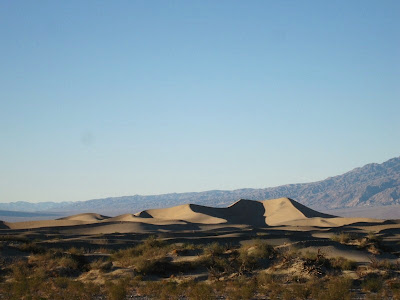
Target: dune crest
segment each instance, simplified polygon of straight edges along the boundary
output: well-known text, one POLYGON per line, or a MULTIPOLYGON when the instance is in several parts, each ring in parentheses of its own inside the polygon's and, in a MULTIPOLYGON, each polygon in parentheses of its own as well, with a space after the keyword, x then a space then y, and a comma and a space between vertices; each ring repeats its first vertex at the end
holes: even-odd
POLYGON ((302 220, 312 218, 330 218, 334 217, 334 216, 318 212, 307 207, 290 198, 277 198, 279 199, 265 200, 259 201, 264 204, 265 212, 266 224, 271 225, 282 224, 296 220, 302 220))
POLYGON ((282 223, 318 217, 319 218, 332 218, 333 216, 321 213, 308 208, 293 200, 288 198, 277 198, 279 199, 257 201, 253 200, 241 199, 229 206, 224 208, 216 208, 192 204, 188 204, 167 208, 146 210, 134 215, 140 218, 169 219, 173 219, 182 220, 193 223, 212 224, 220 224, 224 223, 237 224, 243 224, 261 227, 268 225, 282 224, 282 223))
POLYGON ((218 209, 199 205, 191 204, 185 204, 169 208, 155 209, 151 209, 143 211, 134 215, 141 218, 149 218, 169 220, 180 220, 189 222, 193 223, 210 224, 216 224, 225 223, 228 221, 213 214, 213 210, 218 209))
POLYGON ((61 218, 57 219, 57 220, 61 220, 78 221, 89 222, 93 221, 93 222, 105 220, 110 218, 110 217, 94 213, 81 213, 83 214, 79 214, 61 218))

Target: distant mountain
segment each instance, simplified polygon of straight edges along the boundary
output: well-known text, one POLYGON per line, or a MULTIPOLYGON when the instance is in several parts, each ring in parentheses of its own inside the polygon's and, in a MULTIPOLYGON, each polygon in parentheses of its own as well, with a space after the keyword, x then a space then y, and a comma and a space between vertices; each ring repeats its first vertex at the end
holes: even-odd
POLYGON ((20 211, 29 212, 33 212, 49 210, 57 207, 69 204, 71 204, 74 202, 44 202, 34 203, 23 201, 18 201, 16 202, 4 203, 0 203, 0 210, 20 211))
POLYGON ((324 180, 312 183, 294 184, 262 189, 241 189, 230 191, 218 190, 194 193, 177 193, 147 196, 138 195, 121 197, 117 197, 76 202, 55 203, 51 202, 34 204, 25 202, 21 205, 19 202, 9 203, 0 203, 0 209, 9 210, 32 211, 61 212, 66 215, 74 213, 93 212, 109 215, 115 215, 123 213, 133 213, 150 208, 159 208, 175 206, 180 204, 189 203, 220 207, 226 206, 239 199, 248 199, 259 200, 289 197, 296 200, 305 205, 318 210, 325 210, 352 207, 364 207, 396 205, 400 205, 400 156, 379 164, 373 163, 338 176, 328 178, 324 180))

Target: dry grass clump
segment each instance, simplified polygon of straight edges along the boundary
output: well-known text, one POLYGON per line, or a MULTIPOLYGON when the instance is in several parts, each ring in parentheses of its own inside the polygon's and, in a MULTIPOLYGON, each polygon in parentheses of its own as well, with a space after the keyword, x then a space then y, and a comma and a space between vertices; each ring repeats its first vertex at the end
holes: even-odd
POLYGON ((355 261, 351 260, 341 257, 334 257, 336 258, 332 258, 329 260, 332 267, 336 269, 345 270, 354 270, 357 268, 357 264, 355 261))
POLYGON ((349 244, 350 242, 351 241, 355 239, 355 237, 349 233, 341 232, 341 233, 333 235, 331 238, 332 241, 338 242, 342 244, 349 244))
POLYGON ((107 282, 106 287, 106 293, 108 297, 108 299, 113 300, 121 300, 126 299, 129 283, 129 279, 127 278, 122 278, 115 282, 111 281, 107 282))
POLYGON ((210 244, 205 246, 203 252, 204 255, 213 256, 218 256, 223 254, 228 248, 228 246, 227 245, 223 245, 217 242, 214 242, 210 244))
POLYGON ((226 291, 228 298, 228 299, 237 300, 247 300, 252 299, 256 292, 257 288, 257 282, 255 278, 251 279, 241 276, 234 280, 228 282, 226 287, 226 291))
POLYGON ((186 294, 190 300, 211 300, 216 299, 216 296, 214 291, 212 287, 205 283, 203 283, 199 282, 201 283, 197 283, 191 284, 191 285, 187 290, 186 294))
POLYGON ((89 263, 89 269, 92 270, 99 270, 102 272, 106 272, 111 270, 113 266, 112 262, 110 260, 106 260, 102 258, 89 263))
POLYGON ((29 239, 25 237, 21 236, 13 235, 0 235, 0 241, 11 242, 21 242, 25 243, 29 242, 29 239))
POLYGON ((46 249, 41 246, 40 246, 33 242, 25 242, 23 243, 18 245, 15 247, 21 251, 26 252, 33 254, 38 254, 45 253, 46 251, 46 249))
POLYGON ((387 260, 378 260, 373 255, 370 259, 370 263, 369 267, 373 269, 382 270, 387 270, 400 271, 400 265, 399 261, 396 261, 396 263, 393 263, 387 260))
POLYGON ((385 250, 382 243, 382 239, 374 233, 370 232, 364 237, 354 235, 354 234, 347 233, 341 232, 343 233, 336 234, 331 237, 331 240, 347 245, 355 245, 360 249, 364 249, 368 250, 371 254, 379 254, 385 250))
POLYGON ((0 299, 97 299, 122 300, 130 296, 164 300, 181 299, 195 300, 220 299, 247 299, 314 300, 353 299, 365 294, 367 298, 400 300, 400 281, 396 277, 400 266, 386 261, 371 260, 370 266, 363 269, 354 262, 341 257, 329 258, 321 251, 307 252, 288 247, 272 247, 264 240, 256 240, 241 246, 231 246, 214 243, 208 245, 196 246, 189 244, 168 244, 154 237, 150 237, 134 247, 114 252, 110 258, 101 258, 90 263, 85 260, 84 249, 71 248, 66 251, 54 249, 46 250, 42 253, 31 253, 28 259, 1 264, 0 299), (357 296, 352 293, 353 280, 343 276, 343 270, 356 270, 359 278, 353 283, 363 289, 357 296), (197 282, 188 279, 188 271, 196 269, 203 278, 202 272, 208 271, 209 281, 197 282), (132 278, 119 278, 126 270, 137 275, 132 278), (119 269, 121 266, 132 270, 119 269))
POLYGON ((132 248, 118 251, 111 256, 111 260, 120 266, 134 268, 138 273, 146 275, 147 274, 164 274, 175 267, 170 262, 170 260, 167 256, 171 249, 171 246, 160 240, 159 240, 154 237, 150 237, 140 244, 132 248))
POLYGON ((31 264, 26 261, 20 260, 11 266, 9 276, 10 279, 2 284, 0 290, 3 295, 7 295, 7 299, 66 299, 89 299, 100 292, 99 287, 92 284, 85 284, 70 278, 54 276, 49 276, 47 266, 42 265, 38 266, 31 264))
POLYGON ((364 291, 369 292, 377 293, 381 291, 383 288, 384 283, 383 279, 375 274, 371 274, 365 278, 364 279, 362 283, 362 287, 364 291))
POLYGON ((82 272, 87 270, 86 262, 84 257, 79 255, 72 255, 68 253, 55 250, 57 251, 48 251, 42 254, 31 255, 28 260, 28 267, 34 270, 39 269, 43 269, 49 277, 66 276, 77 276, 82 272))
POLYGON ((319 297, 315 299, 328 300, 350 300, 352 297, 351 286, 352 288, 352 279, 345 277, 337 277, 330 279, 324 286, 324 288, 319 290, 318 296, 319 297))

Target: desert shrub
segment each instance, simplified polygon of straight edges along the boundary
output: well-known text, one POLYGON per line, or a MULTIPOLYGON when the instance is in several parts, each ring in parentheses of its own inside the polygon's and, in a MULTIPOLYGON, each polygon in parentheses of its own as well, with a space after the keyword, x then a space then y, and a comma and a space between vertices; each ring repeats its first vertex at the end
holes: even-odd
POLYGON ((25 242, 25 243, 29 242, 29 239, 25 237, 21 236, 11 235, 0 235, 0 241, 4 241, 21 242, 25 242))
POLYGON ((70 254, 57 251, 48 251, 43 254, 36 254, 30 256, 28 262, 30 267, 36 272, 41 269, 44 274, 45 272, 48 277, 61 276, 76 276, 81 272, 86 270, 87 268, 86 262, 83 256, 70 255, 70 254))
POLYGON ((290 285, 289 292, 293 300, 294 299, 300 299, 298 300, 308 299, 311 295, 312 294, 311 287, 308 285, 304 283, 295 283, 290 285))
POLYGON ((57 277, 52 280, 53 287, 47 292, 47 299, 64 300, 78 300, 93 299, 97 294, 97 296, 101 294, 100 287, 92 283, 85 283, 73 280, 69 278, 63 277, 57 277))
POLYGON ((344 270, 355 270, 357 266, 357 264, 355 261, 349 260, 345 258, 341 257, 336 257, 329 260, 332 267, 337 269, 344 270))
POLYGON ((71 248, 66 251, 72 255, 80 256, 81 255, 85 254, 85 249, 81 247, 82 248, 71 247, 71 248))
POLYGON ((241 277, 236 280, 229 282, 228 285, 227 290, 228 298, 234 300, 243 300, 252 299, 256 291, 257 284, 255 279, 251 279, 249 280, 244 277, 241 277))
POLYGON ((133 264, 136 271, 140 273, 145 275, 148 274, 164 274, 170 271, 171 271, 175 270, 175 266, 170 262, 168 258, 164 257, 149 258, 141 257, 136 257, 131 260, 132 264, 133 264))
POLYGON ((158 293, 157 298, 161 300, 172 300, 179 299, 183 293, 183 288, 177 283, 173 281, 166 281, 168 282, 163 282, 163 283, 160 288, 158 293))
POLYGON ((333 235, 331 238, 332 241, 338 242, 342 244, 348 244, 353 238, 353 236, 351 234, 342 232, 341 233, 333 235))
POLYGON ((139 269, 145 270, 146 268, 145 264, 149 264, 153 266, 157 261, 162 262, 162 260, 168 253, 170 249, 163 241, 158 240, 154 237, 150 237, 141 243, 131 248, 120 250, 115 253, 111 255, 111 261, 117 261, 121 266, 128 267, 134 265, 139 269))
POLYGON ((229 274, 232 274, 238 271, 238 267, 237 263, 234 262, 236 261, 231 261, 226 257, 216 257, 203 262, 203 266, 207 266, 208 272, 209 270, 209 275, 210 279, 218 278, 223 277, 229 274))
POLYGON ((374 269, 387 270, 400 270, 400 265, 398 262, 394 263, 389 262, 391 261, 385 260, 379 260, 374 257, 371 257, 370 260, 370 267, 374 269))
POLYGON ((262 294, 268 295, 268 299, 282 299, 281 295, 282 297, 285 288, 283 288, 282 284, 282 280, 281 276, 274 275, 272 274, 261 273, 257 276, 256 280, 257 284, 257 290, 262 294))
POLYGON ((218 256, 223 254, 227 249, 227 247, 226 245, 222 245, 217 242, 214 242, 205 246, 203 251, 204 255, 214 256, 218 256))
POLYGON ((362 287, 364 291, 376 293, 382 290, 383 286, 383 279, 378 276, 374 274, 371 274, 371 275, 364 279, 363 284, 362 282, 362 287))
POLYGON ((164 300, 165 299, 178 299, 181 294, 183 294, 184 288, 182 284, 178 285, 176 282, 170 281, 164 282, 166 281, 146 281, 148 282, 143 282, 137 287, 137 291, 140 296, 145 296, 164 300))
POLYGON ((352 285, 352 279, 345 277, 337 277, 339 278, 330 279, 327 283, 324 289, 318 289, 313 291, 312 297, 323 300, 346 300, 351 299, 352 295, 350 290, 352 285))
POLYGON ((255 266, 256 266, 260 259, 270 259, 275 255, 275 251, 273 247, 268 244, 265 241, 257 240, 254 243, 240 247, 239 252, 239 259, 242 264, 243 265, 248 267, 255 266))
POLYGON ((78 260, 77 260, 72 257, 61 257, 58 262, 58 265, 63 268, 71 269, 72 270, 76 270, 79 268, 79 264, 78 260))
POLYGON ((26 252, 34 254, 41 254, 46 252, 46 249, 40 246, 35 243, 31 242, 25 242, 27 243, 23 243, 16 247, 21 251, 26 252))
POLYGON ((107 282, 106 287, 107 295, 110 300, 122 300, 126 298, 127 292, 128 283, 129 283, 128 279, 123 278, 123 279, 118 280, 117 282, 113 282, 111 281, 107 282))
POLYGON ((360 239, 358 247, 362 249, 366 249, 370 252, 375 255, 380 254, 381 250, 384 250, 384 247, 382 243, 382 239, 374 233, 369 231, 368 235, 360 239))
POLYGON ((400 280, 398 279, 395 280, 390 282, 389 283, 389 287, 392 294, 394 300, 400 300, 400 280))
POLYGON ((205 283, 202 282, 191 285, 189 289, 188 287, 187 295, 190 300, 210 300, 215 299, 215 294, 211 286, 205 283))
POLYGON ((182 250, 194 250, 198 249, 198 246, 197 246, 192 243, 183 243, 183 245, 181 247, 182 250))
POLYGON ((369 232, 366 237, 367 237, 368 240, 372 242, 380 242, 381 240, 381 238, 376 235, 377 234, 373 232, 369 232))
POLYGON ((104 259, 99 259, 94 261, 89 264, 89 269, 92 270, 100 270, 101 272, 105 272, 111 270, 112 266, 113 266, 112 262, 104 259))
POLYGON ((300 254, 299 250, 295 247, 283 247, 285 248, 280 248, 277 252, 277 256, 283 263, 288 262, 289 262, 300 255, 300 254))
POLYGON ((104 247, 101 247, 96 249, 92 252, 97 253, 108 254, 112 251, 104 247))

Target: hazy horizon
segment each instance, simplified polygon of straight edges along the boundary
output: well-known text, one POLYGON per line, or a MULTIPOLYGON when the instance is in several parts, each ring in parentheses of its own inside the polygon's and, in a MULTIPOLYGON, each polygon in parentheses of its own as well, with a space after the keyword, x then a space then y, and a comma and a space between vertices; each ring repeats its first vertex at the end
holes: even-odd
POLYGON ((273 187, 281 185, 316 181, 341 174, 369 163, 381 163, 399 155, 400 143, 400 38, 400 1, 340 1, 330 2, 308 1, 255 2, 208 1, 194 2, 172 1, 63 2, 3 1, 0 5, 0 36, 2 42, 0 72, 2 87, 0 91, 0 202, 16 202, 77 201, 137 194, 141 195, 273 187))

